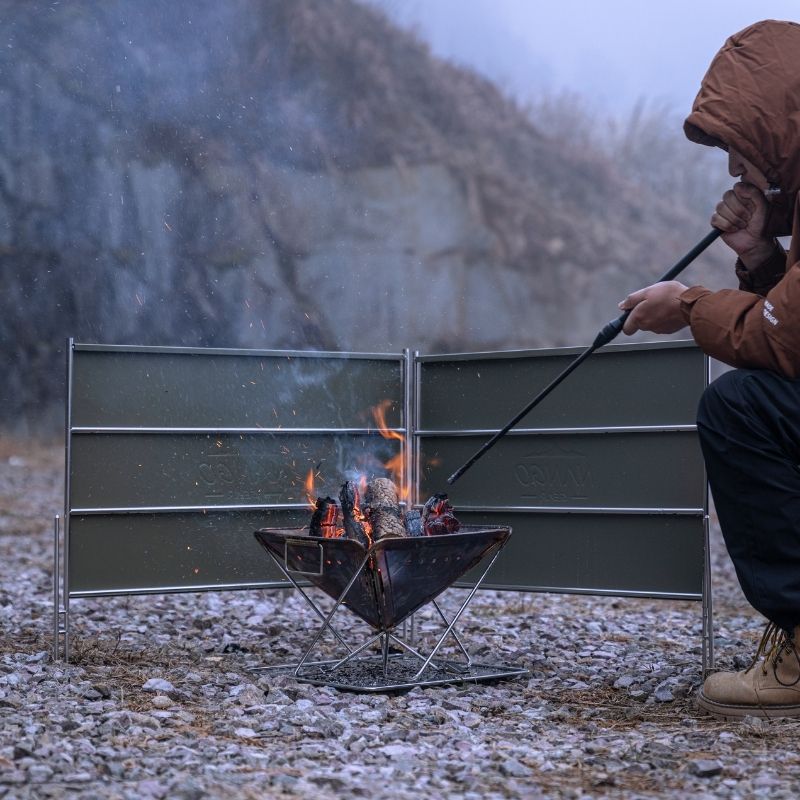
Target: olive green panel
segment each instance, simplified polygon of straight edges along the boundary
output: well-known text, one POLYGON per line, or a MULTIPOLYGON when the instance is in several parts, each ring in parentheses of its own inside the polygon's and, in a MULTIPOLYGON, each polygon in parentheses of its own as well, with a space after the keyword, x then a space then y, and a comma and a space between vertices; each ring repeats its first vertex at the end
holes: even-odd
POLYGON ((263 526, 295 526, 307 523, 310 514, 302 511, 240 511, 199 513, 100 515, 72 516, 69 543, 69 589, 71 597, 81 593, 131 593, 161 589, 192 590, 218 587, 234 584, 285 584, 286 580, 254 537, 254 531, 263 526))
POLYGON ((376 435, 229 434, 225 435, 181 434, 77 434, 72 437, 71 509, 212 506, 243 504, 280 504, 306 502, 305 480, 310 469, 316 470, 314 495, 337 494, 347 470, 361 470, 369 477, 385 474, 382 465, 398 452, 399 442, 376 435))
MULTIPOLYGON (((651 345, 640 348, 610 346, 593 354, 519 423, 519 427, 595 427, 661 425, 695 425, 698 400, 705 385, 707 369, 705 355, 695 346, 661 347, 651 345)), ((571 349, 521 355, 509 353, 507 357, 482 358, 477 354, 466 359, 422 361, 420 365, 420 414, 417 425, 420 430, 441 430, 500 429, 524 407, 575 359, 575 351, 571 349)))
POLYGON ((456 506, 561 506, 631 508, 703 508, 705 496, 704 466, 695 431, 662 433, 529 434, 508 436, 498 442, 452 486, 447 486, 446 479, 483 444, 486 437, 420 437, 420 500, 438 492, 446 491, 456 506))
POLYGON ((72 396, 72 425, 76 427, 162 427, 364 428, 376 426, 371 409, 387 399, 392 401, 386 413, 387 424, 393 428, 402 426, 402 362, 398 360, 367 359, 336 357, 305 357, 234 354, 83 350, 76 348, 73 353, 72 396))
MULTIPOLYGON (((495 588, 571 592, 580 591, 616 594, 671 595, 697 599, 701 598, 704 563, 704 525, 702 516, 503 513, 486 514, 458 512, 462 524, 491 526, 510 525, 513 531, 510 541, 493 566, 483 585, 487 588, 495 588)), ((481 571, 474 571, 467 576, 466 584, 476 581, 481 571)))

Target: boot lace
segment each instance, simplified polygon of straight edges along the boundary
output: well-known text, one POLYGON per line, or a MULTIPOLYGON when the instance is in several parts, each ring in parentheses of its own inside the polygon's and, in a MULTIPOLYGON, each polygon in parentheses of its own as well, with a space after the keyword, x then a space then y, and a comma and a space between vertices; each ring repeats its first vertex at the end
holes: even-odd
POLYGON ((747 669, 748 672, 755 667, 760 659, 762 672, 765 676, 771 666, 776 682, 785 687, 791 687, 797 685, 800 680, 800 658, 792 636, 773 622, 769 622, 766 626, 755 655, 750 665, 747 669), (778 674, 778 665, 782 662, 784 657, 793 658, 797 663, 799 676, 790 682, 784 682, 778 674))

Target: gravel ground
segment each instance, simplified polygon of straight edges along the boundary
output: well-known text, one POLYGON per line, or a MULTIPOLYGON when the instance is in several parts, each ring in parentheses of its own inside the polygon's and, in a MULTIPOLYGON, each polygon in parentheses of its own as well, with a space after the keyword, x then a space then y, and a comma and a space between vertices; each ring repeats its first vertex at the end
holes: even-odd
MULTIPOLYGON (((0 798, 163 798, 172 799, 294 797, 447 798, 564 797, 790 797, 798 787, 798 722, 788 721, 723 723, 700 715, 693 700, 701 681, 700 608, 698 603, 486 592, 478 594, 460 627, 474 654, 527 666, 530 676, 490 685, 419 689, 398 695, 357 695, 297 683, 286 675, 250 672, 249 667, 296 658, 314 628, 314 620, 299 596, 273 591, 105 599, 74 602, 75 659, 71 666, 52 664, 49 657, 52 601, 51 515, 61 507, 62 455, 57 447, 0 439, 0 621, 0 798)), ((763 624, 742 598, 717 533, 713 548, 718 667, 744 664, 753 652, 763 624)), ((464 594, 453 590, 443 604, 452 610, 464 594)), ((435 621, 421 614, 423 637, 435 621)))

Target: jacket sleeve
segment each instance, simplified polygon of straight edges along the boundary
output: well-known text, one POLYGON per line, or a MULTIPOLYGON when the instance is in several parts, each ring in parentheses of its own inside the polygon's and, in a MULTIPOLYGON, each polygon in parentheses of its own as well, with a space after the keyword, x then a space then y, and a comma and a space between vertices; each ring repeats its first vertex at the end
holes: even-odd
POLYGON ((749 291, 725 290, 714 292, 702 286, 690 287, 680 297, 681 306, 696 342, 707 354, 735 367, 762 369, 770 369, 790 378, 800 378, 800 261, 791 267, 764 298, 749 291))
POLYGON ((739 290, 750 292, 764 296, 782 279, 786 272, 786 252, 776 239, 774 253, 764 262, 757 267, 748 269, 738 258, 735 267, 736 274, 739 280, 739 290))

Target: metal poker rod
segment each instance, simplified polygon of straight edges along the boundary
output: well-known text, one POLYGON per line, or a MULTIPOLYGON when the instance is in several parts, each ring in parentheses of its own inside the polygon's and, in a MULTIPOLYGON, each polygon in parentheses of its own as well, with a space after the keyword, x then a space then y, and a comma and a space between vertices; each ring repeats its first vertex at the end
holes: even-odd
MULTIPOLYGON (((448 478, 447 483, 452 485, 478 460, 490 449, 512 428, 554 389, 573 371, 596 350, 609 343, 620 333, 632 310, 628 310, 615 319, 606 324, 598 333, 593 343, 511 420, 479 449, 476 453, 448 478)), ((713 228, 708 234, 659 279, 660 282, 673 280, 713 242, 718 238, 721 232, 713 228)))

